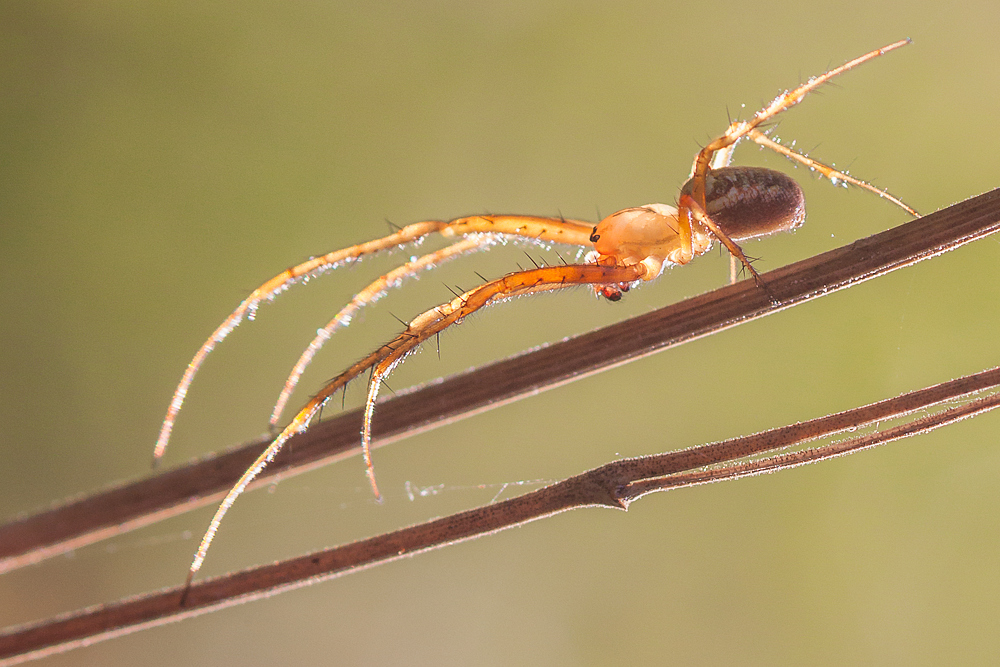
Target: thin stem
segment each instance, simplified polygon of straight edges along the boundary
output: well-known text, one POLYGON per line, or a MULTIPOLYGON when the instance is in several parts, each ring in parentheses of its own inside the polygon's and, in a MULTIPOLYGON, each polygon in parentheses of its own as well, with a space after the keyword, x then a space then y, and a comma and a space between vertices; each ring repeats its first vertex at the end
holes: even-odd
POLYGON ((1000 392, 904 424, 840 443, 720 469, 677 474, 789 446, 884 419, 896 418, 981 391, 1000 387, 1000 368, 993 369, 845 412, 752 435, 685 450, 612 462, 525 495, 349 544, 195 583, 189 588, 180 586, 106 605, 101 605, 39 623, 9 629, 0 636, 0 666, 51 654, 292 589, 473 538, 577 508, 596 507, 627 509, 630 503, 648 493, 797 466, 807 462, 838 456, 932 429, 1000 406, 1000 392))
MULTIPOLYGON (((962 405, 900 425, 872 433, 819 447, 781 454, 763 459, 732 464, 709 469, 668 475, 657 479, 647 479, 628 484, 622 494, 623 501, 630 502, 649 493, 677 488, 730 480, 788 469, 854 453, 886 443, 924 433, 988 411, 1000 406, 1000 393, 994 393, 962 405)), ((998 368, 985 372, 995 374, 998 368)), ((964 381, 976 376, 968 376, 964 381)))
MULTIPOLYGON (((770 295, 744 280, 614 325, 473 370, 409 392, 402 392, 380 404, 372 435, 372 446, 381 446, 430 429, 772 313, 954 249, 1000 229, 1000 190, 995 190, 879 234, 762 275, 770 295)), ((0 525, 0 572, 17 568, 205 505, 217 503, 267 446, 269 440, 261 440, 129 484, 108 489, 48 511, 0 525)), ((359 453, 362 410, 356 410, 316 425, 294 439, 294 446, 283 451, 251 487, 265 484, 276 476, 286 477, 359 453)))

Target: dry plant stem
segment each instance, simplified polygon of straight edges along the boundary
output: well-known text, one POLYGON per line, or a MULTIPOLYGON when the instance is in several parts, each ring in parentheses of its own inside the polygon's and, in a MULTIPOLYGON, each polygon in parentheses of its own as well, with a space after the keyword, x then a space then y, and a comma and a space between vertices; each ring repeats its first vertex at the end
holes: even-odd
MULTIPOLYGON (((437 382, 380 403, 373 433, 373 447, 382 445, 709 334, 751 320, 956 248, 1000 229, 1000 190, 995 190, 879 234, 765 274, 764 279, 777 304, 749 281, 730 285, 638 317, 437 382)), ((112 489, 0 526, 0 572, 23 566, 220 500, 268 444, 262 439, 230 451, 112 489)), ((362 413, 358 409, 318 424, 292 440, 254 485, 266 484, 280 477, 302 472, 358 453, 362 413)))
POLYGON ((0 665, 9 665, 243 602, 281 592, 556 514, 569 509, 598 506, 625 510, 632 501, 650 492, 768 472, 855 451, 930 430, 1000 405, 999 392, 909 423, 839 443, 714 470, 676 474, 785 447, 883 419, 896 417, 1000 385, 1000 367, 871 405, 754 435, 680 451, 613 462, 523 496, 320 552, 196 583, 186 592, 181 586, 107 605, 102 605, 37 624, 8 629, 0 638, 0 665), (187 595, 186 605, 180 606, 182 593, 187 595))
MULTIPOLYGON (((649 479, 627 484, 620 494, 623 502, 629 503, 647 494, 671 489, 742 478, 783 470, 842 456, 915 435, 924 433, 988 411, 1000 406, 1000 393, 994 393, 938 413, 866 435, 819 447, 782 454, 762 459, 691 472, 670 475, 656 479, 649 479)), ((988 373, 996 375, 1000 369, 993 369, 984 373, 963 378, 957 382, 980 378, 988 373)))

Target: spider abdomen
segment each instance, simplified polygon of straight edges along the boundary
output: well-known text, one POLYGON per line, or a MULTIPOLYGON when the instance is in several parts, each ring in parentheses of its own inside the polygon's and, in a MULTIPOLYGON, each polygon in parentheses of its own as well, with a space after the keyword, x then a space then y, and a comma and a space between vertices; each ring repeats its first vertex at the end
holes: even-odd
MULTIPOLYGON (((758 167, 726 167, 709 171, 706 177, 706 211, 713 221, 731 238, 736 242, 762 237, 781 231, 790 231, 800 226, 805 220, 805 201, 801 188, 792 178, 780 172, 758 167)), ((688 180, 681 189, 681 195, 691 195, 693 180, 688 180)))

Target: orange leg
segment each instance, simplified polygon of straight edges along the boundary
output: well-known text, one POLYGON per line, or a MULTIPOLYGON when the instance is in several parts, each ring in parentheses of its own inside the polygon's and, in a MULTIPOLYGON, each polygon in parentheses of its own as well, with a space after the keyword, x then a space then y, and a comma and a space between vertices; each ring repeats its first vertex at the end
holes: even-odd
POLYGON ((593 227, 592 223, 564 219, 532 216, 480 215, 461 218, 449 222, 429 221, 411 224, 388 236, 316 257, 284 271, 254 290, 223 322, 203 344, 189 364, 176 389, 161 427, 153 455, 154 466, 161 458, 168 444, 172 429, 192 381, 209 353, 246 317, 253 318, 260 303, 271 300, 295 283, 330 270, 359 258, 419 240, 433 233, 451 237, 474 233, 497 233, 542 241, 588 246, 593 227))
POLYGON ((910 39, 905 39, 868 53, 844 64, 810 80, 796 88, 779 95, 766 107, 755 114, 750 120, 733 123, 725 133, 708 144, 696 156, 691 176, 697 180, 693 194, 696 201, 704 207, 704 180, 715 152, 733 145, 761 124, 797 104, 809 93, 835 77, 863 63, 910 43, 910 39))
POLYGON ((300 378, 315 355, 336 331, 347 326, 353 317, 361 308, 375 301, 386 294, 388 290, 399 285, 406 278, 413 277, 420 271, 434 268, 445 262, 462 255, 484 249, 496 241, 496 234, 472 234, 455 243, 406 263, 383 275, 355 295, 350 302, 335 315, 323 329, 318 330, 317 334, 295 364, 274 406, 270 420, 271 427, 276 426, 285 407, 300 378))
POLYGON ((375 402, 381 382, 394 366, 424 341, 487 305, 525 294, 562 289, 573 285, 630 283, 643 278, 647 269, 642 263, 630 266, 574 265, 547 267, 510 274, 497 280, 490 281, 416 317, 401 334, 351 366, 321 389, 274 440, 242 476, 226 496, 215 513, 192 562, 187 579, 188 586, 200 568, 224 515, 251 482, 277 454, 290 437, 305 430, 324 404, 342 387, 368 370, 373 370, 366 404, 362 437, 362 449, 368 477, 377 498, 381 498, 376 484, 370 451, 371 425, 375 402))
POLYGON ((766 288, 759 275, 739 245, 720 229, 703 208, 692 196, 682 195, 679 202, 679 216, 681 220, 692 219, 708 228, 720 241, 727 249, 732 256, 740 261, 759 287, 766 288))
POLYGON ((917 211, 886 191, 815 160, 780 144, 758 130, 754 129, 747 133, 748 138, 761 145, 804 165, 810 169, 818 172, 835 184, 851 184, 874 193, 881 197, 902 208, 915 217, 919 217, 917 211))
MULTIPOLYGON (((696 155, 691 172, 692 189, 690 197, 682 197, 678 207, 682 235, 689 232, 692 219, 702 222, 724 244, 731 254, 739 259, 758 285, 763 285, 758 274, 752 267, 740 247, 706 216, 706 179, 715 162, 717 153, 722 153, 718 160, 727 164, 735 144, 741 139, 748 136, 758 143, 815 168, 822 167, 821 172, 833 179, 843 177, 847 181, 874 191, 883 196, 887 194, 870 186, 777 144, 756 130, 758 126, 802 101, 806 95, 833 78, 867 61, 910 43, 908 38, 870 52, 810 80, 796 88, 778 95, 770 104, 756 113, 750 120, 734 122, 724 133, 709 143, 696 155)), ((900 205, 915 215, 915 211, 889 195, 891 200, 900 205)))

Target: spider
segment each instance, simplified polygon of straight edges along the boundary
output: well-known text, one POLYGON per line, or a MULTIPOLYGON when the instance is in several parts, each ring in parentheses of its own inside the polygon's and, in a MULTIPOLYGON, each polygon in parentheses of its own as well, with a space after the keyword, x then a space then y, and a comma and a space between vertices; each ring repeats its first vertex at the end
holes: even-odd
POLYGON ((590 284, 597 295, 616 302, 631 287, 658 277, 666 266, 683 265, 708 251, 717 239, 762 290, 768 288, 737 243, 800 227, 805 218, 804 195, 791 177, 765 168, 729 166, 736 144, 746 138, 806 166, 839 185, 854 185, 875 193, 917 216, 914 210, 890 194, 778 143, 758 128, 800 101, 810 92, 848 70, 911 42, 908 38, 867 53, 783 93, 748 120, 732 122, 727 130, 696 153, 689 178, 680 191, 676 206, 653 204, 621 210, 594 224, 577 220, 518 215, 478 215, 449 220, 412 223, 382 238, 334 251, 285 270, 253 291, 212 334, 194 356, 177 387, 164 420, 154 452, 154 464, 161 459, 188 388, 205 358, 246 316, 252 319, 261 302, 272 300, 291 285, 373 253, 416 242, 434 233, 453 241, 452 245, 410 260, 362 289, 317 335, 295 365, 277 401, 269 422, 275 427, 291 393, 312 357, 337 329, 345 327, 361 308, 375 301, 406 278, 450 260, 512 237, 543 243, 561 243, 588 249, 584 262, 522 270, 482 284, 415 317, 398 336, 361 359, 325 385, 282 430, 224 498, 205 533, 187 574, 187 588, 200 568, 224 514, 253 479, 264 469, 291 436, 303 431, 335 392, 366 371, 371 373, 365 405, 361 442, 367 477, 377 499, 381 499, 370 454, 371 426, 376 399, 383 380, 408 354, 425 341, 487 305, 517 296, 590 284))

